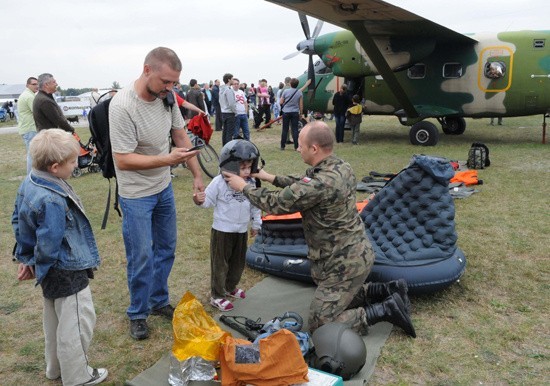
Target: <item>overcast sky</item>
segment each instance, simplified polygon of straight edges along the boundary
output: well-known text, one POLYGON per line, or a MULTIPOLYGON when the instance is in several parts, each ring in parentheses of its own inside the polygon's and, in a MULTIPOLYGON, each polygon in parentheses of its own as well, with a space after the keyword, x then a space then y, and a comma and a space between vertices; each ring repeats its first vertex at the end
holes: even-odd
MULTIPOLYGON (((175 49, 183 63, 181 83, 188 83, 189 79, 196 78, 200 83, 223 77, 224 72, 230 72, 244 82, 255 83, 262 77, 274 86, 287 75, 296 76, 304 72, 307 66, 307 56, 302 54, 283 62, 283 57, 295 50, 296 44, 304 38, 297 14, 287 9, 262 0, 158 0, 154 1, 132 0, 17 0, 1 2, 2 18, 0 29, 3 38, 0 56, 0 84, 24 83, 29 76, 36 76, 44 72, 53 73, 61 88, 110 87, 114 80, 125 86, 140 75, 145 54, 157 45, 175 49)), ((390 0, 389 2, 459 32, 505 31, 527 29, 550 30, 550 1, 546 0, 457 0, 390 0)), ((337 27, 325 23, 322 33, 337 31, 337 27)), ((310 18, 309 23, 312 32, 317 21, 310 18)))

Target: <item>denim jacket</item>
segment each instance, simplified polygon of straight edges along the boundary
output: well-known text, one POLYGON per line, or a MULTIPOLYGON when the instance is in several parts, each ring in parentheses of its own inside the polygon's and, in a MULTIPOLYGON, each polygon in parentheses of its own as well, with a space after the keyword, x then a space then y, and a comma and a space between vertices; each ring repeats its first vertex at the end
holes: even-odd
POLYGON ((12 224, 17 242, 16 255, 17 260, 26 265, 34 265, 37 285, 41 283, 50 268, 65 270, 80 270, 97 267, 100 263, 100 259, 97 247, 90 223, 83 210, 60 186, 35 175, 31 171, 19 188, 12 217, 12 224))

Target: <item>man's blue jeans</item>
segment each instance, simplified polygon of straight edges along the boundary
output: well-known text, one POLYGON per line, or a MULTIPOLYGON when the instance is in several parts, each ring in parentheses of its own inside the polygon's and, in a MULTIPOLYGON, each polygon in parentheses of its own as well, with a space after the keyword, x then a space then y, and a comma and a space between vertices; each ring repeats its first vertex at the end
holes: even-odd
POLYGON ((128 317, 132 320, 139 319, 146 319, 152 310, 158 309, 169 304, 168 278, 175 258, 175 250, 177 238, 176 213, 174 196, 171 183, 166 189, 155 195, 134 199, 119 197, 120 206, 123 214, 123 234, 126 251, 127 263, 127 278, 130 295, 130 305, 127 310, 128 317))
POLYGON ((27 175, 29 174, 32 168, 32 159, 30 155, 29 149, 30 143, 34 137, 38 133, 35 131, 31 131, 22 135, 22 138, 25 144, 26 148, 26 152, 27 158, 26 156, 27 164, 27 175))
POLYGON ((334 116, 336 124, 335 135, 337 144, 338 143, 340 143, 344 141, 344 130, 346 120, 346 116, 344 115, 337 115, 335 114, 334 116))
POLYGON ((239 138, 240 130, 242 128, 243 135, 242 139, 243 138, 246 140, 250 140, 250 135, 248 122, 248 118, 247 114, 237 114, 236 117, 235 131, 234 132, 233 139, 239 138))

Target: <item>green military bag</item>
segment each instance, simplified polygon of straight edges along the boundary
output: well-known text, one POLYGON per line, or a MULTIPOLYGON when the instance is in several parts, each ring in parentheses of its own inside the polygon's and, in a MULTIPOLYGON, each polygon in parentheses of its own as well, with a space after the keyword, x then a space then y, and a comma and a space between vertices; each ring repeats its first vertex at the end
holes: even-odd
POLYGON ((489 151, 488 147, 484 143, 474 142, 471 146, 468 154, 467 165, 468 169, 483 169, 490 166, 489 151))

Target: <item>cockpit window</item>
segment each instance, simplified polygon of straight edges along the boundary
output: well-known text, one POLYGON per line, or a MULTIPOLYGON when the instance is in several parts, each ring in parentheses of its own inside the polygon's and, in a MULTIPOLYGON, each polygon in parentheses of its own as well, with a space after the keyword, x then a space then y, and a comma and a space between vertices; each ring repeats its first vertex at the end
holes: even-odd
POLYGON ((490 79, 497 79, 501 78, 505 75, 506 71, 506 66, 503 62, 497 61, 493 61, 491 62, 487 62, 485 65, 484 72, 486 77, 490 79))
POLYGON ((443 66, 443 77, 446 78, 459 78, 461 77, 463 73, 463 69, 461 64, 459 63, 445 63, 443 66))
POLYGON ((426 65, 422 63, 417 63, 411 67, 407 70, 407 74, 410 79, 422 79, 425 77, 426 73, 426 65))

